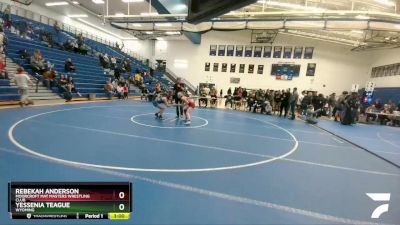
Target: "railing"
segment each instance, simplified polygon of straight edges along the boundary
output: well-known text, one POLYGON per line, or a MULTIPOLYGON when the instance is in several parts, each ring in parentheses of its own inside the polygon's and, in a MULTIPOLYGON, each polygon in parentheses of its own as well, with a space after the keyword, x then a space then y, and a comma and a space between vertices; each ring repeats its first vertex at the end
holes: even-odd
MULTIPOLYGON (((9 6, 11 7, 11 14, 19 16, 32 20, 48 25, 53 26, 57 22, 61 28, 63 30, 67 32, 72 33, 75 35, 82 34, 83 37, 90 39, 103 44, 107 45, 111 47, 116 47, 116 41, 111 41, 103 37, 97 36, 92 34, 87 31, 82 30, 60 21, 55 20, 46 16, 36 13, 18 6, 5 3, 0 3, 0 11, 3 12, 6 7, 9 6)), ((145 63, 146 59, 135 52, 127 49, 123 49, 122 51, 131 56, 145 63)))
MULTIPOLYGON (((174 82, 176 82, 176 81, 178 77, 175 73, 170 70, 171 69, 166 68, 165 73, 167 77, 168 75, 170 79, 174 82)), ((187 86, 189 91, 194 94, 196 90, 196 86, 195 88, 191 83, 186 80, 184 80, 185 85, 187 86)))

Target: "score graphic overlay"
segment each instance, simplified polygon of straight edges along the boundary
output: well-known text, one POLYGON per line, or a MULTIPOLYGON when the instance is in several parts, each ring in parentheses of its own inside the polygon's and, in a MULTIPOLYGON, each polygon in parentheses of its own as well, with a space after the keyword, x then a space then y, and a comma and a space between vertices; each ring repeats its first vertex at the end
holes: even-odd
POLYGON ((132 211, 132 184, 128 182, 34 182, 9 182, 9 203, 8 210, 12 219, 113 219, 129 219, 132 211))

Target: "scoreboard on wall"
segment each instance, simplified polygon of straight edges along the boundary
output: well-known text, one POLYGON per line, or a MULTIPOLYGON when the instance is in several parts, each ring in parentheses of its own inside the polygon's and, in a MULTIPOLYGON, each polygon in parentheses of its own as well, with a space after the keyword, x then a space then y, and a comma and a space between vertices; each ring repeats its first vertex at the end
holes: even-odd
POLYGON ((132 208, 132 184, 128 182, 64 182, 60 183, 56 182, 10 182, 8 187, 9 195, 8 197, 9 201, 8 210, 12 219, 107 219, 116 220, 129 219, 132 208))

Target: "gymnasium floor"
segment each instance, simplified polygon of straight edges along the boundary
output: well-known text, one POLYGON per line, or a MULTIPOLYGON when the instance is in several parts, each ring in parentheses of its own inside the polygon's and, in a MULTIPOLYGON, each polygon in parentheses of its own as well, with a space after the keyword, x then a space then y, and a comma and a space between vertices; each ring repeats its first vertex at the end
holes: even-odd
MULTIPOLYGON (((120 224, 400 224, 400 169, 392 164, 325 131, 300 121, 293 121, 276 117, 228 110, 208 109, 196 109, 193 114, 192 126, 186 128, 181 121, 174 119, 174 109, 168 109, 167 120, 159 121, 154 119, 155 108, 149 103, 126 101, 74 104, 0 110, 0 201, 1 205, 0 218, 1 224, 38 224, 33 221, 11 221, 7 212, 7 181, 133 181, 134 190, 132 220, 112 223, 120 224), (372 211, 382 203, 372 201, 365 193, 391 193, 389 211, 377 219, 370 219, 372 211)), ((57 221, 57 224, 111 224, 110 221, 57 221)), ((392 137, 399 134, 400 130, 391 130, 390 135, 379 129, 380 134, 398 144, 398 138, 392 137)), ((357 130, 357 136, 363 136, 363 132, 376 129, 376 125, 357 130)), ((54 224, 54 221, 43 221, 39 224, 54 224)))

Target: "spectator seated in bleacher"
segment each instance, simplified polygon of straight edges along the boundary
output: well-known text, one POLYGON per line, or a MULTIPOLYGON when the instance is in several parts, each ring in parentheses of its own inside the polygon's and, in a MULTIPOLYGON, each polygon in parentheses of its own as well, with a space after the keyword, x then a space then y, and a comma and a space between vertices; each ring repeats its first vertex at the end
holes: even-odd
POLYGON ((48 32, 45 30, 41 29, 39 32, 39 39, 47 44, 49 48, 50 47, 53 48, 55 44, 53 38, 52 34, 48 32))
POLYGON ((39 49, 36 49, 34 52, 34 53, 30 60, 30 63, 32 67, 33 72, 35 72, 41 75, 42 74, 46 71, 46 67, 45 60, 42 55, 39 49))
POLYGON ((77 42, 78 48, 79 48, 83 47, 85 39, 82 34, 83 33, 80 33, 77 38, 77 42))
POLYGON ((69 93, 76 92, 78 95, 79 96, 81 97, 81 95, 77 89, 76 90, 75 86, 72 76, 70 76, 67 78, 67 82, 66 84, 67 90, 69 93))
POLYGON ((49 70, 43 73, 43 85, 50 89, 55 86, 57 85, 56 78, 56 72, 53 70, 49 70))
POLYGON ((5 61, 1 56, 0 58, 0 79, 9 79, 8 74, 6 70, 6 66, 5 61))
POLYGON ((67 80, 64 74, 61 74, 59 79, 58 80, 57 84, 59 89, 59 92, 62 93, 66 92, 67 90, 67 80))
POLYGON ((74 73, 75 71, 75 66, 72 62, 72 59, 70 58, 68 58, 65 63, 64 69, 65 67, 65 72, 70 73, 74 73))
POLYGON ((27 38, 28 26, 28 24, 26 20, 18 20, 20 21, 15 21, 13 25, 18 32, 20 37, 23 38, 27 38))
POLYGON ((110 67, 110 61, 107 54, 103 55, 104 54, 99 54, 99 59, 101 66, 105 69, 109 69, 110 67))
POLYGON ((73 50, 74 52, 74 47, 73 40, 70 39, 68 40, 65 42, 64 42, 63 46, 64 50, 72 52, 73 50))
POLYGON ((29 59, 30 55, 28 51, 25 49, 21 49, 23 50, 19 50, 18 53, 19 54, 21 59, 29 59))
POLYGON ((108 98, 111 99, 114 94, 113 90, 113 86, 110 80, 108 80, 104 86, 105 93, 108 98))
POLYGON ((118 98, 119 99, 123 99, 124 95, 124 89, 122 85, 122 84, 119 83, 117 86, 116 90, 116 94, 118 98))

